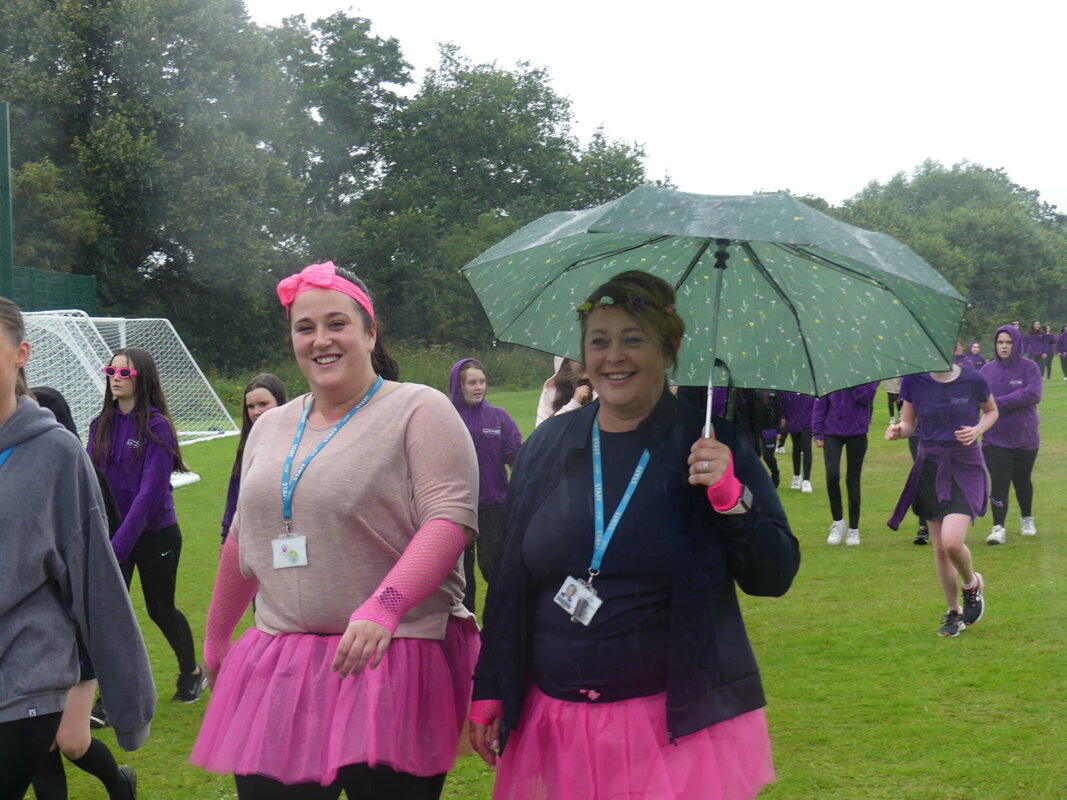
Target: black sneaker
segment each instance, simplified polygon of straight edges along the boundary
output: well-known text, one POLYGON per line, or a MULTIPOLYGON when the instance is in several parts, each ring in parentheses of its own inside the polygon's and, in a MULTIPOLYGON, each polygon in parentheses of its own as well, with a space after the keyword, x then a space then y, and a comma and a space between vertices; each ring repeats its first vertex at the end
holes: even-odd
POLYGON ((966 626, 961 615, 955 609, 947 613, 944 617, 939 631, 939 635, 944 636, 956 636, 965 629, 966 626))
POLYGON ((925 525, 921 525, 918 529, 916 534, 913 540, 913 544, 918 545, 929 545, 929 533, 928 529, 925 525))
POLYGON ((979 573, 975 573, 976 583, 971 589, 962 588, 963 611, 962 620, 968 626, 977 623, 982 617, 984 613, 984 600, 983 595, 984 583, 982 577, 979 573))
POLYGON ((119 765, 118 770, 125 780, 129 790, 126 796, 131 800, 136 800, 137 792, 137 775, 133 768, 127 765, 119 765))
POLYGON ((201 668, 199 673, 179 674, 177 681, 177 690, 172 699, 174 702, 192 703, 198 701, 203 690, 206 686, 207 680, 206 672, 201 668))
POLYGON ((90 713, 90 728, 97 729, 107 727, 109 724, 103 702, 102 698, 98 698, 90 713))

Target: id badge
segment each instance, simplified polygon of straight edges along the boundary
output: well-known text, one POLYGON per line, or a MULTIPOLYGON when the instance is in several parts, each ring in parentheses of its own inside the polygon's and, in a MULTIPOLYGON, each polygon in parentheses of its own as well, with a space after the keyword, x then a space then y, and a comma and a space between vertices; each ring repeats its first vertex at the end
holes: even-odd
POLYGON ((567 577, 561 586, 553 601, 570 615, 571 621, 588 626, 603 602, 598 596, 595 589, 581 580, 571 577, 567 577))
POLYGON ((273 568, 279 569, 304 566, 308 564, 306 544, 306 536, 289 534, 276 538, 272 540, 273 560, 273 568))

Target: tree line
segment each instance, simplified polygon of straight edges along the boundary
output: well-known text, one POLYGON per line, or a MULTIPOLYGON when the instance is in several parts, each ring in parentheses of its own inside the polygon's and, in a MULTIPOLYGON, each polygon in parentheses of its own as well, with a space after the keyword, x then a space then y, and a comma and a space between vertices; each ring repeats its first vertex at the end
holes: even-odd
MULTIPOLYGON (((102 314, 169 317, 203 363, 222 369, 245 369, 278 356, 283 336, 272 288, 278 279, 308 262, 331 259, 351 267, 367 280, 393 336, 482 348, 492 337, 484 317, 457 269, 482 250, 547 211, 599 205, 647 181, 642 146, 598 131, 585 143, 574 137, 571 103, 553 89, 548 71, 522 62, 510 68, 471 62, 454 46, 441 46, 438 63, 416 86, 398 40, 374 35, 371 20, 339 13, 310 23, 301 15, 267 27, 252 24, 241 0, 5 0, 0 11, 0 96, 12 103, 16 264, 97 276, 102 314)), ((931 161, 882 185, 873 183, 839 207, 806 198, 829 213, 863 227, 886 231, 909 244, 966 294, 980 298, 971 316, 1046 316, 1067 271, 1067 219, 1001 172, 966 163, 946 168, 931 161)))

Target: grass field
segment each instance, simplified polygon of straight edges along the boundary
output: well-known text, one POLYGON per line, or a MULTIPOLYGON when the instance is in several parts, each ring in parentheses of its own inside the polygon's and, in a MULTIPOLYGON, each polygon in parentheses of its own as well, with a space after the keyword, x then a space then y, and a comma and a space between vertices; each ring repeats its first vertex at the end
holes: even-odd
MULTIPOLYGON (((951 640, 935 635, 943 608, 929 548, 911 545, 912 526, 894 534, 885 525, 910 463, 906 444, 881 440, 887 414, 883 394, 878 396, 863 481, 862 546, 829 548, 824 542, 830 520, 819 450, 813 472, 814 494, 781 489, 783 501, 803 552, 802 570, 785 598, 743 598, 747 626, 763 672, 778 779, 760 797, 776 800, 1051 800, 1067 797, 1067 584, 1067 554, 1061 526, 1067 518, 1065 453, 1067 449, 1067 382, 1047 380, 1041 408, 1043 441, 1035 472, 1035 515, 1040 535, 1024 540, 1018 536, 1018 511, 1009 511, 1007 546, 991 548, 983 543, 991 523, 981 519, 969 539, 977 568, 986 578, 987 615, 980 624, 951 640)), ((203 772, 186 762, 205 706, 171 704, 176 668, 172 652, 144 613, 135 578, 134 599, 146 637, 161 698, 150 739, 142 750, 120 757, 139 771, 141 798, 196 799, 235 797, 232 778, 203 772)), ((204 479, 175 493, 185 541, 179 583, 179 605, 190 619, 199 649, 217 560, 219 527, 235 438, 189 446, 185 459, 204 479)), ((474 755, 462 757, 448 780, 444 797, 478 800, 491 797, 492 773, 474 755)), ((509 409, 526 435, 532 426, 538 391, 491 394, 490 400, 509 409)), ((105 798, 100 786, 68 764, 71 798, 105 798)), ((789 454, 779 457, 788 486, 789 454)), ((110 729, 99 736, 114 748, 110 729)))

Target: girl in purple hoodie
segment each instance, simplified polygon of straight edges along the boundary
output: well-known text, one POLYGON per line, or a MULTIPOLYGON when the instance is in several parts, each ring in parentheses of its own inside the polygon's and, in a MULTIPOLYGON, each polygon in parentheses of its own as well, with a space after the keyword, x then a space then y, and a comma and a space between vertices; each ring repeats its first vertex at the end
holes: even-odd
POLYGON ((1054 342, 1054 351, 1059 355, 1061 366, 1061 370, 1063 374, 1063 380, 1067 382, 1067 324, 1061 327, 1061 332, 1054 342))
POLYGON ((1032 511, 1033 489, 1031 475, 1039 447, 1039 419, 1037 407, 1042 395, 1042 376, 1040 366, 1021 355, 1020 333, 1010 325, 997 329, 994 341, 994 359, 982 367, 981 374, 986 380, 1000 410, 1000 416, 996 423, 983 437, 983 450, 991 481, 993 528, 986 540, 988 544, 1004 544, 1006 540, 1005 522, 1008 508, 1009 490, 1013 484, 1022 519, 1020 533, 1026 537, 1037 533, 1032 511))
POLYGON ((147 612, 170 644, 178 661, 179 673, 174 701, 188 703, 197 701, 206 683, 206 675, 197 663, 192 633, 186 618, 174 603, 182 537, 174 507, 170 477, 173 471, 189 471, 182 459, 175 429, 170 418, 153 357, 143 349, 131 347, 118 350, 103 370, 107 377, 102 411, 90 424, 88 451, 93 463, 104 471, 122 513, 122 522, 111 542, 128 589, 136 566, 139 573, 147 612))
POLYGON ((506 467, 513 464, 522 443, 522 438, 516 423, 504 409, 492 405, 485 399, 488 386, 487 374, 484 365, 476 359, 464 358, 455 363, 450 374, 450 397, 473 439, 479 467, 479 532, 476 541, 467 547, 464 553, 465 588, 464 605, 473 613, 475 594, 475 552, 478 565, 487 584, 492 584, 503 552, 505 528, 504 504, 507 495, 508 477, 506 467))

